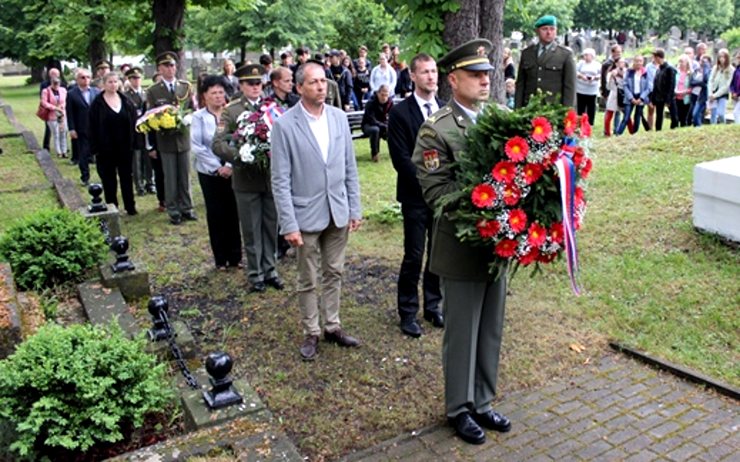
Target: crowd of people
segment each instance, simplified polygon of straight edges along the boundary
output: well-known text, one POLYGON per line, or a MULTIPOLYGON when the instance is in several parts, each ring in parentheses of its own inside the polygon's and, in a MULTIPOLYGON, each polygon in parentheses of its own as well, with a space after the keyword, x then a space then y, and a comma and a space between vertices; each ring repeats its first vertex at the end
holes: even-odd
MULTIPOLYGON (((444 214, 435 221, 433 209, 443 194, 459 188, 451 162, 465 151, 465 134, 490 97, 490 41, 475 39, 454 49, 439 60, 453 94, 449 103, 437 97, 438 64, 430 55, 418 54, 407 65, 399 59, 398 47, 384 46, 374 67, 364 45, 354 60, 341 50, 313 55, 305 48, 283 52, 277 65, 268 54, 238 67, 227 58, 219 75, 200 74, 195 85, 177 78, 178 53, 166 52, 156 56, 157 72, 149 89, 142 89, 143 71, 137 67, 122 68, 123 79, 106 60, 95 64, 95 80, 86 68, 75 70, 75 83, 67 92, 56 69, 49 70, 49 81, 42 85, 41 103, 48 111, 47 127, 57 156, 65 158, 67 129, 72 140, 72 161, 79 165, 82 184, 90 182, 89 163, 94 162, 103 185, 106 202, 118 205, 118 186, 127 215, 137 215, 135 196, 156 192, 161 213, 166 211, 173 227, 197 220, 191 195, 190 168, 195 168, 203 195, 210 242, 216 269, 245 268, 251 294, 286 288, 279 274, 278 258, 292 246, 297 260, 297 289, 303 338, 298 351, 304 361, 317 359, 320 338, 343 347, 358 347, 363 341, 347 332, 340 319, 342 275, 349 233, 362 227, 359 178, 347 111, 363 110, 362 131, 370 140, 372 161, 378 161, 380 139, 387 139, 390 157, 397 174, 397 195, 403 218, 403 257, 398 276, 397 305, 401 334, 418 339, 424 332, 418 314, 434 328, 445 328, 443 351, 446 415, 459 437, 472 444, 485 442, 484 428, 506 433, 511 427, 510 420, 490 407, 495 394, 506 294, 506 277, 493 278, 488 271, 491 256, 457 237, 452 222, 444 214), (238 140, 240 122, 269 105, 278 107, 280 115, 271 120, 269 165, 243 160, 238 140), (165 105, 194 110, 190 127, 142 134, 135 130, 136 120, 148 111, 165 105)), ((728 51, 721 49, 713 66, 701 45, 679 57, 677 69, 666 63, 664 50, 656 49, 648 66, 639 54, 627 65, 617 44, 604 64, 597 62, 594 50, 586 49, 577 63, 569 49, 557 44, 557 19, 547 14, 534 23, 539 42, 523 50, 517 70, 509 50, 502 61, 509 107, 523 107, 538 90, 549 92, 547 98, 575 108, 594 122, 599 98, 605 99, 605 134, 635 133, 640 125, 660 131, 665 107, 671 114, 671 126, 701 125, 706 104, 713 123, 722 122, 728 98, 735 99, 735 122, 739 122, 740 70, 732 67, 728 51)))

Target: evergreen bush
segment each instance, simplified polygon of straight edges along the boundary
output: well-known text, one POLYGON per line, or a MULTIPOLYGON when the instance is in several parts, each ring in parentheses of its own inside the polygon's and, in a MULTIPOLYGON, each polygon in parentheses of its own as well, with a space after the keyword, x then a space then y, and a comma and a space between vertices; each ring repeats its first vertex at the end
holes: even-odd
POLYGON ((84 451, 99 443, 120 441, 125 437, 121 430, 126 426, 140 427, 147 414, 164 409, 174 396, 172 386, 165 376, 165 364, 157 364, 156 357, 145 352, 145 339, 129 340, 115 322, 106 328, 78 325, 63 327, 49 322, 34 335, 19 345, 15 353, 0 363, 0 428, 11 428, 13 433, 9 449, 19 457, 35 459, 61 450, 84 451))
POLYGON ((86 220, 81 214, 64 209, 43 210, 19 220, 7 230, 0 240, 0 257, 11 264, 16 284, 23 289, 41 289, 69 281, 79 280, 86 270, 99 263, 104 258, 107 247, 102 234, 95 222, 86 220))

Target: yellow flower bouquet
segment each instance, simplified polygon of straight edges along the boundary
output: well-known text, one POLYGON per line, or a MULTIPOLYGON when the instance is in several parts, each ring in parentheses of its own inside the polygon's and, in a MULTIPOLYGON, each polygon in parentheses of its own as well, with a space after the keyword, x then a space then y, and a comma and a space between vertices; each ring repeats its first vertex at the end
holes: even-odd
POLYGON ((170 131, 181 130, 190 125, 190 116, 176 106, 170 105, 163 105, 149 110, 136 120, 136 130, 140 133, 148 133, 152 131, 162 131, 166 132, 170 131))

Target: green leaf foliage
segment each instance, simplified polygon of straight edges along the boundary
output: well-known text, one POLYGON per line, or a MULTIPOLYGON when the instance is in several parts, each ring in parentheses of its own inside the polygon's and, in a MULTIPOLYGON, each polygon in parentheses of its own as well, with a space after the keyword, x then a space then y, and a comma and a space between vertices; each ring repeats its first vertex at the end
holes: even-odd
POLYGON ((71 281, 79 280, 87 270, 102 261, 107 249, 103 236, 95 222, 86 220, 81 214, 64 209, 44 210, 20 220, 8 229, 0 239, 0 257, 11 264, 15 280, 21 289, 40 289, 71 281))
POLYGON ((54 450, 86 451, 95 444, 103 442, 112 443, 123 439, 122 428, 124 424, 141 426, 147 414, 161 409, 175 396, 165 376, 165 364, 156 364, 156 357, 145 352, 145 340, 130 341, 114 321, 108 328, 79 325, 64 327, 54 324, 48 324, 19 346, 14 354, 0 362, 0 421, 3 426, 12 428, 13 440, 9 450, 24 457, 53 454, 54 450))
POLYGON ((395 17, 390 14, 378 2, 365 0, 340 0, 331 7, 330 20, 333 30, 327 41, 333 48, 345 49, 351 56, 355 56, 360 45, 366 45, 371 51, 370 57, 373 62, 377 62, 376 52, 380 50, 383 43, 393 44, 398 42, 399 37, 397 32, 400 26, 395 17))

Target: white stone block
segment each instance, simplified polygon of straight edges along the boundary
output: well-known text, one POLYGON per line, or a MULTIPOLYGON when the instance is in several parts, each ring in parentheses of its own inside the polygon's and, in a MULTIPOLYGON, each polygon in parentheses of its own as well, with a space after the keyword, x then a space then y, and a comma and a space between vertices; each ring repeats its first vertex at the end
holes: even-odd
POLYGON ((694 176, 693 191, 694 195, 693 214, 693 223, 696 228, 712 233, 718 234, 732 241, 740 242, 740 156, 697 164, 694 168, 694 176))

